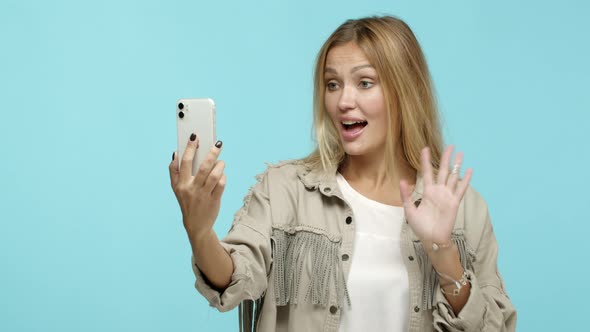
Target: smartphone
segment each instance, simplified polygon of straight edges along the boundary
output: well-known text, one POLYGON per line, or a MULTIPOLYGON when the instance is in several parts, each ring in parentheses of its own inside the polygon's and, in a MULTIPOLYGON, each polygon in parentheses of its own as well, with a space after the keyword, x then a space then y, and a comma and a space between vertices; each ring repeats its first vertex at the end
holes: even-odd
POLYGON ((197 134, 199 141, 199 147, 193 160, 192 169, 192 175, 196 175, 201 163, 205 158, 216 141, 215 110, 215 104, 213 100, 209 98, 198 98, 196 99, 179 99, 176 104, 177 138, 178 136, 177 158, 179 158, 179 167, 182 162, 183 156, 188 142, 192 133, 197 134))

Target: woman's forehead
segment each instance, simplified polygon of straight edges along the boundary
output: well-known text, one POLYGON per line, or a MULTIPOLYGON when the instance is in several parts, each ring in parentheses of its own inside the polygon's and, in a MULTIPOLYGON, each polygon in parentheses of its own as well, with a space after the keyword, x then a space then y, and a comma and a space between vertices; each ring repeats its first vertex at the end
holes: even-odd
POLYGON ((356 70, 373 67, 370 63, 364 52, 354 43, 347 43, 349 44, 335 46, 329 50, 326 59, 325 72, 337 71, 337 69, 348 68, 356 70))
POLYGON ((331 48, 327 53, 326 62, 336 61, 363 60, 367 60, 365 53, 356 44, 351 42, 343 45, 338 45, 331 48))

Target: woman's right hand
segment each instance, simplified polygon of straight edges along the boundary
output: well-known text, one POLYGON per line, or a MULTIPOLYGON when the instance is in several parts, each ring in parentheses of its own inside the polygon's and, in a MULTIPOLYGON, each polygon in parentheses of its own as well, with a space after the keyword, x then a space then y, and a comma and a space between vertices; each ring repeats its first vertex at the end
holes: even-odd
POLYGON ((223 172, 225 165, 223 161, 217 159, 221 151, 222 141, 217 141, 201 164, 196 175, 192 175, 192 164, 199 146, 199 142, 196 134, 192 134, 183 156, 180 169, 178 167, 178 158, 175 151, 172 161, 169 166, 171 185, 180 206, 183 217, 183 223, 190 239, 197 239, 211 231, 220 209, 220 202, 226 183, 226 177, 223 172))

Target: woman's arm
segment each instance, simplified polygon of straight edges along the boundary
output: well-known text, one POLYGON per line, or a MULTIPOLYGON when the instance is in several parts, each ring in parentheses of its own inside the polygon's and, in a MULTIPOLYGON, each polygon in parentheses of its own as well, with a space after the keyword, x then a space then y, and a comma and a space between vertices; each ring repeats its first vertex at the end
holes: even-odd
MULTIPOLYGON (((400 181, 400 189, 408 223, 427 251, 433 267, 437 272, 447 274, 454 280, 459 280, 464 271, 460 264, 459 253, 454 246, 430 254, 432 243, 446 247, 452 240, 452 235, 461 201, 464 201, 464 212, 465 230, 468 235, 467 242, 476 245, 475 257, 471 268, 466 271, 471 284, 467 286, 456 296, 442 294, 441 287, 437 287, 435 297, 434 326, 437 331, 481 331, 487 328, 491 331, 514 331, 516 322, 516 313, 506 293, 497 268, 497 244, 492 228, 486 203, 479 194, 468 186, 472 175, 472 169, 467 170, 463 179, 458 179, 463 158, 462 151, 456 154, 452 170, 449 169, 453 146, 448 146, 443 153, 438 174, 434 176, 428 147, 422 150, 421 163, 424 185, 422 199, 417 207, 411 199, 411 192, 406 181, 400 181)), ((445 291, 450 290, 451 286, 446 286, 445 291)))
POLYGON ((234 269, 233 262, 230 255, 223 247, 214 231, 210 228, 209 231, 199 234, 188 234, 196 264, 207 279, 208 283, 220 293, 227 288, 230 283, 232 274, 234 269))
POLYGON ((270 266, 271 257, 270 240, 270 205, 268 197, 268 187, 264 176, 260 177, 259 181, 251 190, 246 197, 244 206, 237 213, 230 232, 221 242, 213 231, 213 226, 219 214, 221 197, 225 187, 226 180, 223 161, 217 161, 222 145, 220 140, 210 150, 207 156, 200 166, 198 172, 193 177, 191 167, 199 144, 196 134, 192 134, 188 143, 179 168, 179 161, 175 153, 169 167, 172 188, 178 200, 183 215, 183 224, 192 247, 192 262, 193 270, 197 278, 196 287, 210 303, 221 311, 227 311, 238 305, 243 299, 254 299, 260 296, 267 287, 266 273, 270 266))
POLYGON ((436 331, 452 332, 467 331, 488 331, 511 332, 516 330, 517 313, 507 293, 502 279, 497 267, 498 247, 491 222, 486 203, 476 191, 470 189, 470 193, 466 197, 465 208, 466 228, 479 230, 472 242, 475 247, 475 258, 473 262, 473 271, 467 270, 470 280, 469 294, 461 309, 457 311, 453 302, 448 300, 449 296, 446 296, 438 289, 435 300, 436 304, 433 314, 433 322, 436 331))
POLYGON ((194 243, 192 265, 196 278, 195 287, 207 300, 210 305, 223 312, 231 310, 245 300, 255 300, 261 297, 267 289, 268 283, 268 275, 272 262, 270 233, 271 225, 271 218, 270 203, 268 195, 268 170, 259 179, 246 196, 242 207, 235 215, 231 228, 228 233, 223 239, 219 240, 213 231, 190 242, 194 243))
MULTIPOLYGON (((461 264, 459 253, 457 246, 454 243, 451 247, 437 250, 436 252, 432 250, 427 250, 431 262, 433 267, 438 273, 449 277, 457 281, 461 279, 465 270, 461 264)), ((458 295, 452 295, 452 290, 457 287, 452 283, 448 286, 442 286, 449 283, 449 281, 439 277, 439 283, 444 290, 445 290, 445 297, 452 308, 455 315, 457 316, 466 303, 470 294, 471 284, 469 283, 461 288, 458 295)), ((430 246, 425 242, 425 248, 430 248, 430 246)))

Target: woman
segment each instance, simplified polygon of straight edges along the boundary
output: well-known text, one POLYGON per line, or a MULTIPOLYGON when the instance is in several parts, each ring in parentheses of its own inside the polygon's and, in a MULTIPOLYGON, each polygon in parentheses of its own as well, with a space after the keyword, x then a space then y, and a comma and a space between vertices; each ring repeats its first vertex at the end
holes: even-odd
POLYGON ((224 163, 217 160, 222 142, 213 147, 195 177, 190 176, 190 165, 198 144, 196 134, 191 137, 179 171, 176 157, 169 166, 172 185, 183 214, 183 221, 192 246, 196 288, 217 310, 226 311, 240 305, 240 330, 273 331, 437 331, 514 331, 517 316, 497 269, 497 245, 485 202, 469 185, 472 171, 468 168, 463 179, 459 178, 463 153, 457 153, 451 166, 452 145, 442 152, 442 140, 434 97, 426 62, 416 39, 407 25, 399 19, 387 16, 348 20, 330 36, 320 51, 315 69, 314 124, 318 148, 305 159, 288 161, 269 167, 250 190, 227 236, 220 242, 212 230, 225 184, 224 163))

